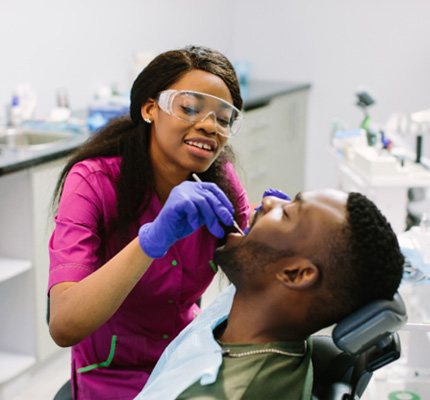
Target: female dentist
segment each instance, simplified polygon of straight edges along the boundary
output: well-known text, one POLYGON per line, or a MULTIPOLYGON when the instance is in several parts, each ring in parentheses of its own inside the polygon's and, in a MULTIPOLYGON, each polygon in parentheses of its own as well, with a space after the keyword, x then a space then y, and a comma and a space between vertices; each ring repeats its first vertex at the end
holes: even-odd
POLYGON ((247 197, 232 165, 232 152, 227 144, 228 138, 240 129, 242 100, 237 78, 230 62, 219 52, 206 48, 193 46, 160 54, 139 74, 131 90, 130 116, 115 120, 96 134, 74 154, 62 172, 56 190, 55 202, 57 206, 54 231, 49 243, 50 259, 49 290, 50 302, 50 333, 59 346, 72 346, 72 388, 74 400, 132 399, 140 392, 159 357, 168 344, 198 313, 196 302, 210 283, 216 270, 211 258, 224 233, 224 227, 233 225, 233 217, 243 229, 249 216, 247 197), (190 175, 196 172, 203 182, 193 182, 190 175))

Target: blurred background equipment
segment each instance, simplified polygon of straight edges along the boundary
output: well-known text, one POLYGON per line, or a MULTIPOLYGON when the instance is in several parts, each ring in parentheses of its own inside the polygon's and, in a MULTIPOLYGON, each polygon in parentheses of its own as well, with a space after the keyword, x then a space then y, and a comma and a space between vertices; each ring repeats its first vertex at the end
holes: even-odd
POLYGON ((334 150, 338 174, 338 184, 341 189, 348 191, 358 191, 366 195, 374 201, 387 217, 396 232, 400 233, 411 227, 420 223, 424 214, 430 215, 430 202, 428 192, 430 185, 430 161, 421 155, 423 134, 430 132, 430 112, 426 111, 409 114, 398 114, 391 116, 385 127, 378 125, 369 115, 368 108, 376 103, 375 99, 367 92, 361 91, 356 94, 357 99, 356 104, 364 113, 364 117, 359 126, 351 129, 336 124, 333 129, 331 144, 334 150), (411 139, 416 141, 415 149, 411 143, 411 139))

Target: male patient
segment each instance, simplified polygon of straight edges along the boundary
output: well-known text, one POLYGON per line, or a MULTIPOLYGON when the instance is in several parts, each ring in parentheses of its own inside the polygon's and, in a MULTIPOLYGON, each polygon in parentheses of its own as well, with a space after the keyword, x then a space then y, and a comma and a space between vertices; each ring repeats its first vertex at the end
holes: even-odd
POLYGON ((399 286, 403 270, 403 258, 395 235, 385 218, 370 200, 358 193, 345 193, 333 190, 299 193, 292 203, 279 192, 264 198, 247 235, 230 234, 225 245, 216 251, 215 260, 233 283, 167 347, 138 399, 310 399, 312 386, 311 351, 306 341, 311 334, 334 323, 369 302, 378 299, 391 299, 399 286))

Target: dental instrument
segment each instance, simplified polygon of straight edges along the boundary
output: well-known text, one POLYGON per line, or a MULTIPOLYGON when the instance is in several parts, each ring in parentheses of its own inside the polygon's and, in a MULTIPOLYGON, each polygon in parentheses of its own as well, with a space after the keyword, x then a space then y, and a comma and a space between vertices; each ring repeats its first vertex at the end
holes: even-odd
MULTIPOLYGON (((245 234, 240 227, 238 223, 234 220, 233 221, 233 225, 238 232, 243 236, 245 236, 245 234)), ((203 181, 196 175, 198 174, 192 173, 192 176, 195 181, 200 183, 203 181)))

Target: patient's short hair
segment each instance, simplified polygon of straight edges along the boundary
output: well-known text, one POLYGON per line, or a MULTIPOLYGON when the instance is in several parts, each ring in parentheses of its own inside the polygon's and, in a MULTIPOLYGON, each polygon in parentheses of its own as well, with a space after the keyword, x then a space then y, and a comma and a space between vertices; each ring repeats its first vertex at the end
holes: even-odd
POLYGON ((333 316, 332 323, 371 301, 379 299, 392 299, 400 284, 403 273, 404 258, 400 250, 397 238, 390 224, 375 204, 365 196, 359 193, 352 192, 348 195, 347 204, 347 223, 327 240, 327 250, 322 270, 327 300, 320 304, 333 316))

